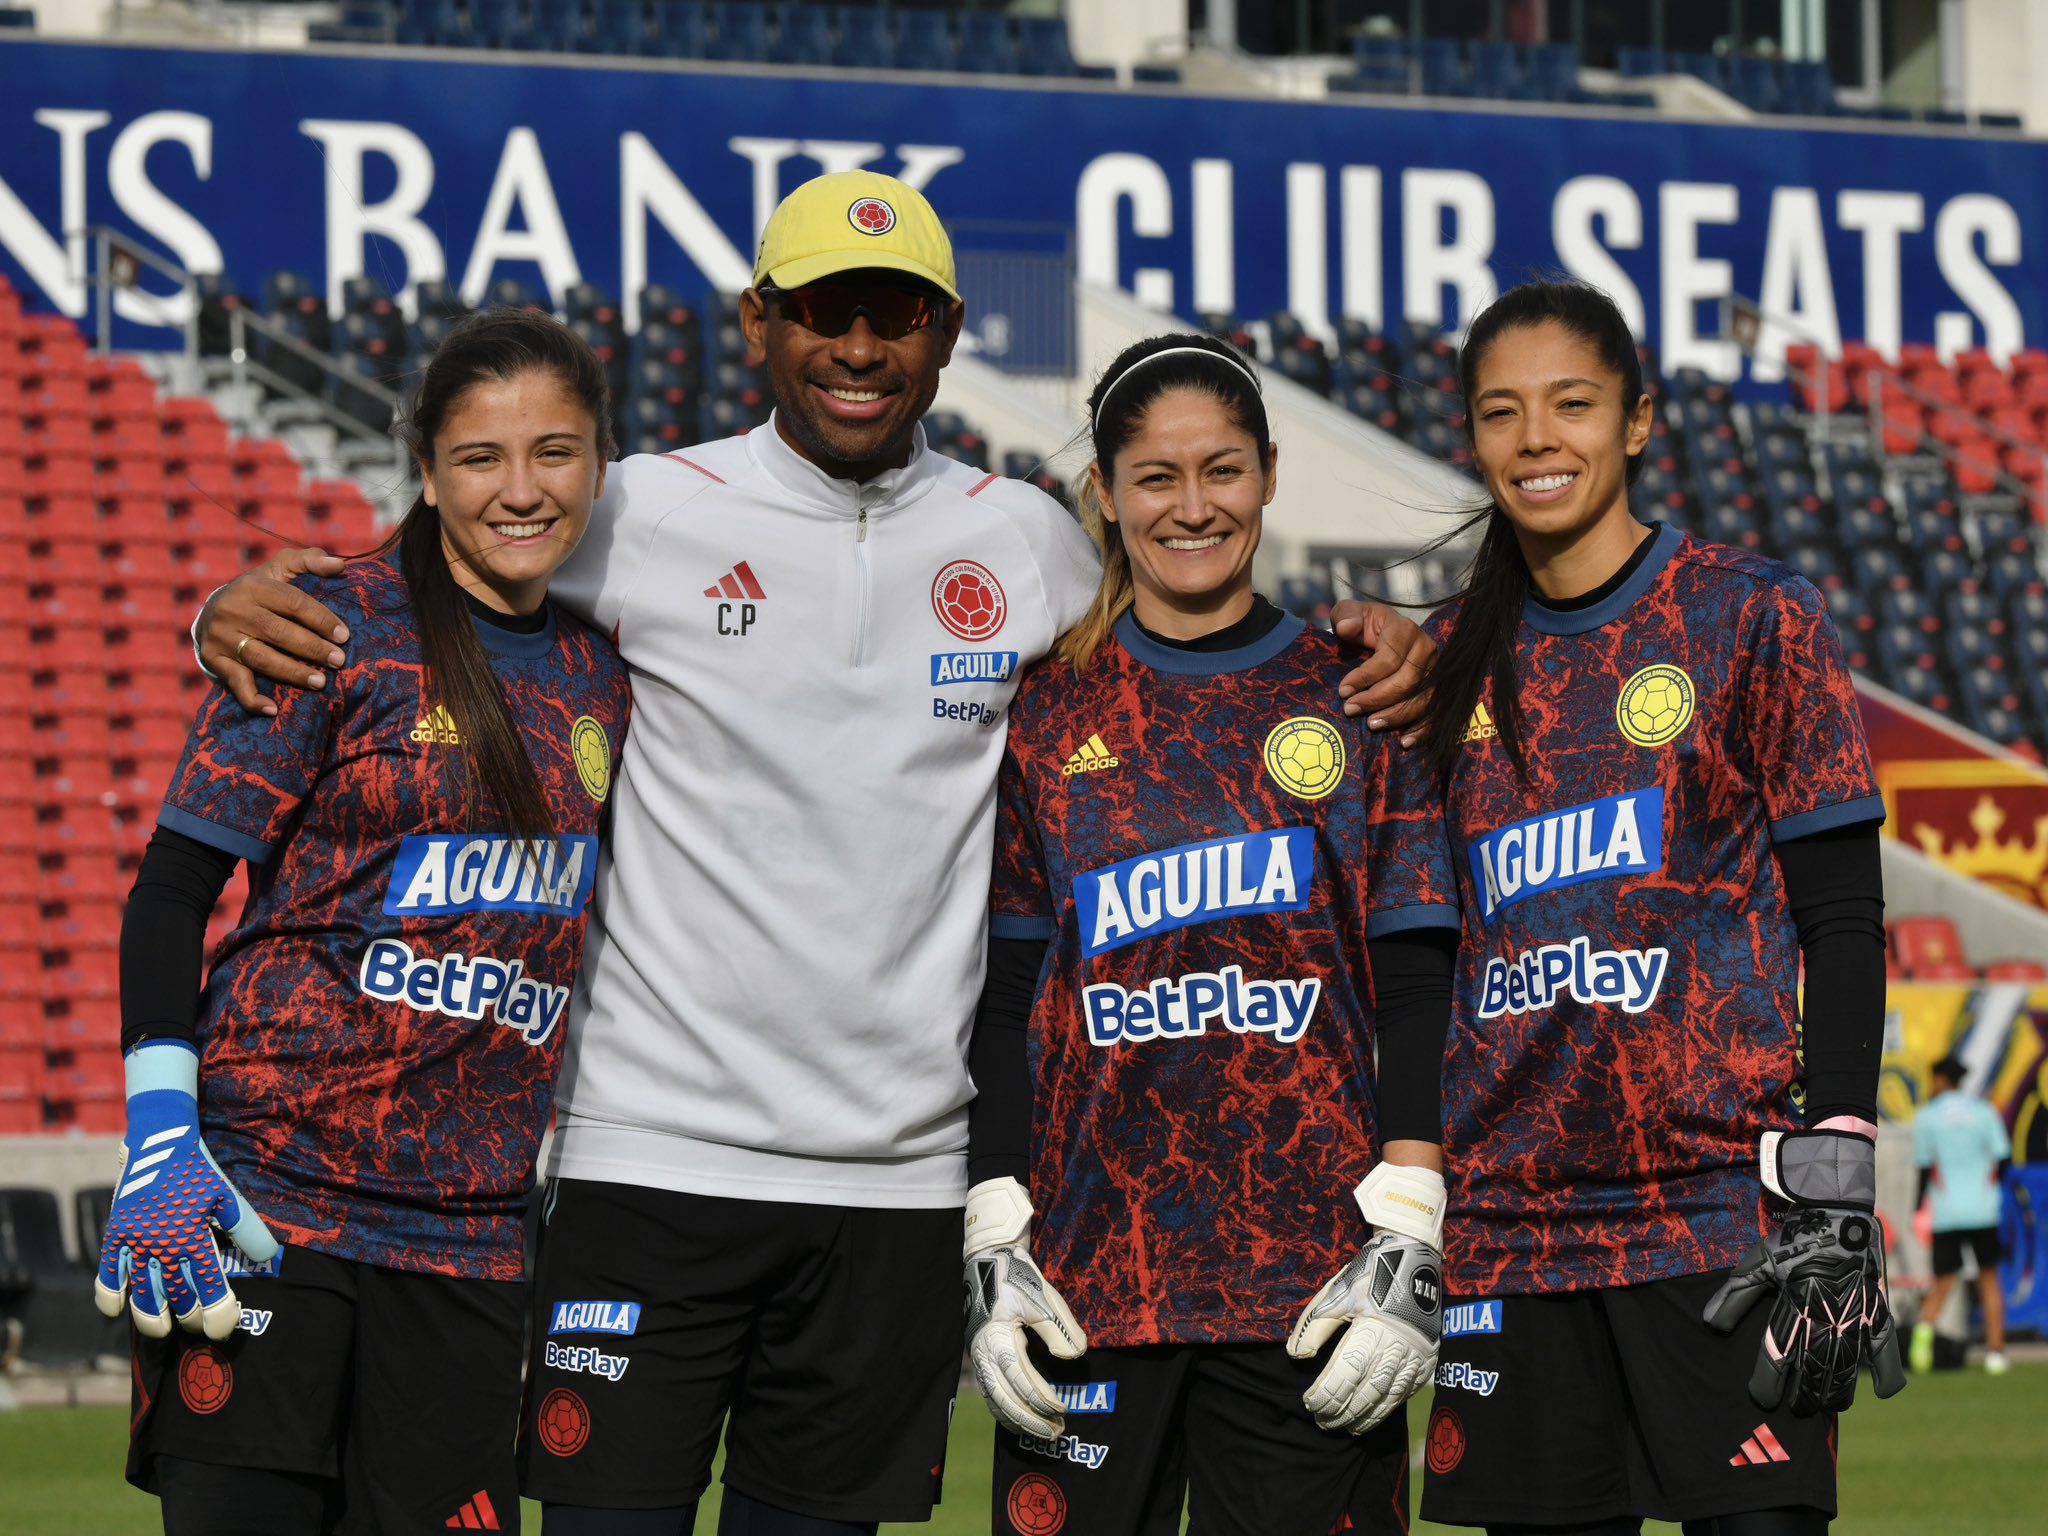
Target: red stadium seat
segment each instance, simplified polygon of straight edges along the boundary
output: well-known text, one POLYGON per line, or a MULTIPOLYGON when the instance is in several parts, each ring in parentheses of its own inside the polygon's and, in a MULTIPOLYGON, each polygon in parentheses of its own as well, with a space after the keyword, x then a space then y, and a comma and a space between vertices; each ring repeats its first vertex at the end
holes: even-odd
POLYGON ((1930 965, 1964 962, 1965 954, 1960 935, 1953 920, 1944 916, 1911 916, 1893 919, 1888 925, 1891 948, 1902 968, 1910 975, 1917 975, 1930 965))
POLYGON ((2006 960, 1993 963, 1985 967, 1983 974, 1984 980, 1992 982, 2048 982, 2048 967, 2039 962, 2027 960, 2006 960))

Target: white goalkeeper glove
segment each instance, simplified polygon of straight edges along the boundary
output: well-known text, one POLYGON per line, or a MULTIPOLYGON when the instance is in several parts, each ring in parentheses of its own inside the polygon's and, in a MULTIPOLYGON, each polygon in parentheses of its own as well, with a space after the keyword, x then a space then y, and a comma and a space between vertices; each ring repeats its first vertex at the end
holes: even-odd
POLYGON ((1312 1359, 1341 1327, 1344 1337, 1302 1399, 1321 1428, 1362 1434, 1376 1426, 1434 1376, 1442 1331, 1442 1222, 1447 1196, 1443 1176, 1432 1170, 1380 1163, 1357 1188, 1354 1195, 1374 1233, 1369 1242, 1337 1276, 1323 1286, 1297 1320, 1286 1345, 1289 1355, 1300 1360, 1312 1359))
POLYGON ((1064 1431, 1063 1404, 1028 1359, 1025 1334, 1034 1332, 1056 1358, 1077 1359, 1087 1348, 1086 1337, 1070 1310, 1031 1257, 1026 1243, 1033 1214, 1027 1193, 1015 1178, 982 1181, 970 1190, 965 1215, 964 1254, 970 1358, 977 1383, 996 1421, 1016 1434, 1046 1440, 1057 1439, 1064 1431))

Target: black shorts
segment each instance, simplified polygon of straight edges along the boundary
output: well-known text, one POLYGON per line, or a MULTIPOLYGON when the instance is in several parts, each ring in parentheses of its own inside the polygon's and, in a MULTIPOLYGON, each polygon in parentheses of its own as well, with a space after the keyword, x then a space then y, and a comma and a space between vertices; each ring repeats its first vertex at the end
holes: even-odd
POLYGON ((156 1493, 155 1457, 170 1456, 204 1463, 259 1468, 334 1480, 329 1530, 374 1532, 466 1526, 465 1509, 486 1529, 517 1530, 519 1512, 512 1444, 519 1411, 524 1285, 398 1271, 288 1247, 263 1274, 233 1274, 230 1282, 243 1309, 240 1328, 224 1343, 176 1328, 166 1340, 148 1340, 132 1329, 132 1418, 127 1477, 140 1488, 156 1493))
POLYGON ((1980 1274, 1994 1273, 2004 1254, 1999 1228, 1990 1228, 1934 1232, 1932 1246, 1932 1269, 1935 1276, 1955 1275, 1962 1270, 1963 1251, 1968 1248, 1980 1274))
POLYGON ((1759 1302, 1732 1334, 1719 1334, 1702 1322, 1702 1311, 1725 1275, 1714 1273, 1609 1290, 1457 1301, 1448 1304, 1432 1416, 1425 1434, 1424 1517, 1448 1524, 1582 1524, 1632 1516, 1678 1522, 1767 1509, 1836 1508, 1836 1419, 1832 1413, 1806 1417, 1757 1409, 1746 1391, 1771 1307, 1759 1302))
POLYGON ((995 1436, 992 1531, 1004 1536, 1176 1536, 1185 1500, 1192 1529, 1206 1536, 1325 1536, 1334 1531, 1398 1534, 1408 1530, 1408 1461, 1405 1413, 1398 1411, 1363 1437, 1318 1428, 1301 1401, 1322 1363, 1293 1361, 1278 1343, 1250 1345, 1184 1345, 1090 1350, 1077 1361, 1059 1361, 1034 1348, 1031 1359, 1066 1402, 1064 1435, 1052 1442, 1026 1439, 999 1428, 995 1436))
POLYGON ((960 1209, 868 1209, 720 1198, 604 1182, 558 1179, 546 1185, 529 1349, 529 1385, 519 1453, 523 1491, 541 1501, 600 1508, 656 1508, 692 1504, 705 1490, 722 1426, 726 1427, 725 1484, 776 1507, 822 1519, 905 1522, 927 1521, 938 1494, 962 1351, 963 1290, 960 1209))

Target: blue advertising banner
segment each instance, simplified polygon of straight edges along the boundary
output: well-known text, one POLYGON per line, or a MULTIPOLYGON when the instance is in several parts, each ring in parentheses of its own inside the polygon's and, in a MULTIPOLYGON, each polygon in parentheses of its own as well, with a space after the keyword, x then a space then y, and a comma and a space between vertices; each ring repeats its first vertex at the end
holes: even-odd
MULTIPOLYGON (((745 286, 758 229, 780 194, 818 170, 870 165, 920 185, 960 230, 1069 231, 1080 276, 1125 287, 1161 309, 1261 315, 1284 306, 1318 327, 1347 314, 1382 326, 1412 317, 1457 331, 1498 286, 1556 267, 1606 286, 1671 365, 1742 378, 1746 362, 1718 333, 1717 298, 1741 292, 1788 324, 1766 327, 1750 378, 1774 383, 1789 339, 1865 339, 1887 351, 1903 340, 2014 351, 2048 327, 2042 283, 2022 266, 2048 233, 2048 144, 1933 131, 1675 122, 1625 114, 1208 98, 1176 93, 458 54, 233 51, 18 40, 0 45, 0 272, 53 307, 83 315, 82 255, 66 232, 107 222, 191 270, 224 270, 252 293, 272 270, 297 270, 336 296, 344 279, 368 271, 402 294, 420 279, 447 278, 473 299, 498 277, 513 276, 554 294, 581 278, 631 301, 649 281, 692 293, 745 286)), ((178 311, 124 294, 121 343, 170 346, 178 311)))

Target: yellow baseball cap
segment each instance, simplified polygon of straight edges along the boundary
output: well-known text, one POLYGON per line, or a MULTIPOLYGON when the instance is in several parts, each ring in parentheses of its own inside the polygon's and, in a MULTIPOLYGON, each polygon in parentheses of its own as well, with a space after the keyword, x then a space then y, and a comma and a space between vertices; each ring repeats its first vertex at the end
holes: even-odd
POLYGON ((777 288, 794 289, 844 271, 874 268, 896 269, 935 285, 958 301, 954 258, 949 237, 925 196, 897 178, 866 170, 821 175, 799 186, 780 203, 764 229, 753 277, 754 287, 770 280, 777 288))

